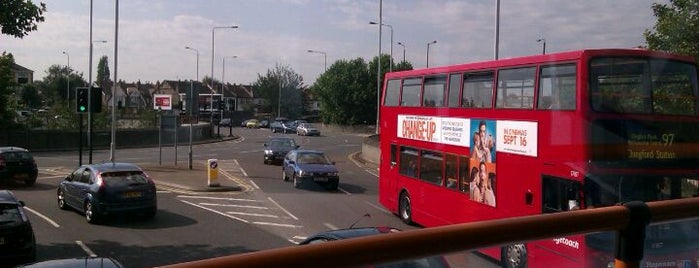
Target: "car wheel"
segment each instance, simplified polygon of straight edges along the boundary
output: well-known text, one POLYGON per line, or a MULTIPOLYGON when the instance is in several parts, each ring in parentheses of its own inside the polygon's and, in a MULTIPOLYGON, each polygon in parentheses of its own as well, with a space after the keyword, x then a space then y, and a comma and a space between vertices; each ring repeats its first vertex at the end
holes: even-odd
POLYGON ((293 183, 294 188, 299 188, 300 186, 300 181, 297 177, 295 173, 292 175, 293 183))
POLYGON ((276 131, 273 127, 271 130, 272 133, 276 133, 276 131))
POLYGON ((289 179, 286 175, 286 174, 282 168, 282 177, 283 181, 288 181, 289 179))
POLYGON ((146 219, 150 219, 154 218, 157 211, 157 207, 155 207, 147 209, 144 215, 145 220, 146 219))
POLYGON ((527 252, 525 244, 513 244, 502 248, 501 256, 502 262, 502 266, 506 268, 522 268, 527 267, 527 252))
POLYGON ((399 204, 399 216, 402 221, 407 224, 411 225, 413 224, 412 219, 412 215, 410 199, 409 195, 407 193, 403 193, 400 195, 399 204))
POLYGON ((338 186, 339 182, 337 181, 333 181, 329 182, 326 186, 326 189, 332 191, 334 191, 338 189, 338 186))
POLYGON ((84 212, 86 220, 88 223, 92 223, 93 224, 98 222, 98 217, 95 212, 94 209, 92 202, 88 201, 85 204, 84 212))
POLYGON ((58 206, 59 208, 64 210, 68 209, 67 205, 65 202, 65 195, 63 191, 59 187, 57 195, 57 200, 58 206))

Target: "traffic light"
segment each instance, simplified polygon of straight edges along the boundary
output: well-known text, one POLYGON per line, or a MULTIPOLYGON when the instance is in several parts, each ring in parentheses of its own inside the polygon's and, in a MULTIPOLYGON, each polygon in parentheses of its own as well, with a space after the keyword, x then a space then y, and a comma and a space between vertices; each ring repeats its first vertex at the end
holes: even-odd
POLYGON ((91 97, 91 106, 90 112, 95 113, 100 113, 102 109, 102 89, 99 87, 94 87, 92 88, 91 97))
POLYGON ((97 113, 101 112, 102 102, 102 93, 101 88, 92 87, 92 93, 88 92, 88 87, 81 87, 77 89, 76 106, 76 113, 86 113, 90 112, 93 113, 97 113), (92 99, 91 104, 89 101, 89 97, 93 98, 92 99))
POLYGON ((86 87, 79 87, 75 90, 77 90, 76 103, 76 113, 87 113, 88 111, 88 88, 86 87))

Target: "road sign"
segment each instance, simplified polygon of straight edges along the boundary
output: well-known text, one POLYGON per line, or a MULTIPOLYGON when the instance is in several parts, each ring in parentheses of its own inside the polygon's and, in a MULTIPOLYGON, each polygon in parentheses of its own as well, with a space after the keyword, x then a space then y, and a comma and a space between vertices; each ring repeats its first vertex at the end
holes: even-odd
POLYGON ((156 110, 160 109, 161 110, 172 110, 172 96, 168 94, 154 94, 154 109, 156 110))

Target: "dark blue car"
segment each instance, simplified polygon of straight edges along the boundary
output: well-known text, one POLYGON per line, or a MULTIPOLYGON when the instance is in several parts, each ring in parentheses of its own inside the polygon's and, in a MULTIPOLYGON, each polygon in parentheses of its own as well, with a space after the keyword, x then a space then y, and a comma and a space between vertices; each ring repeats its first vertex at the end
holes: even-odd
POLYGON ((108 163, 82 165, 60 182, 57 191, 57 200, 59 208, 64 209, 71 208, 84 213, 86 220, 90 223, 98 222, 106 216, 118 213, 129 212, 138 212, 143 214, 148 218, 152 218, 157 210, 156 185, 139 166, 128 163, 108 163))
POLYGON ((323 184, 329 190, 337 190, 339 182, 339 173, 334 162, 330 161, 323 152, 315 150, 291 150, 285 157, 282 166, 282 177, 284 181, 292 180, 295 188, 299 188, 302 183, 308 181, 323 184))

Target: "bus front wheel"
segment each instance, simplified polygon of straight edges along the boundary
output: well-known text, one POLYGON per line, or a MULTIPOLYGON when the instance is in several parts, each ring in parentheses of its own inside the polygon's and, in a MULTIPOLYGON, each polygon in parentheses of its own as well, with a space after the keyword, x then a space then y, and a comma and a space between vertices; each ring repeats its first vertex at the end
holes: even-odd
POLYGON ((527 267, 527 252, 525 244, 512 244, 514 245, 509 245, 503 248, 502 249, 501 259, 502 263, 502 267, 507 268, 523 268, 527 267))
POLYGON ((403 192, 400 196, 399 203, 399 216, 401 220, 405 223, 410 225, 413 224, 412 218, 412 214, 410 198, 408 194, 403 192))

